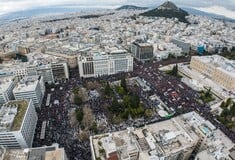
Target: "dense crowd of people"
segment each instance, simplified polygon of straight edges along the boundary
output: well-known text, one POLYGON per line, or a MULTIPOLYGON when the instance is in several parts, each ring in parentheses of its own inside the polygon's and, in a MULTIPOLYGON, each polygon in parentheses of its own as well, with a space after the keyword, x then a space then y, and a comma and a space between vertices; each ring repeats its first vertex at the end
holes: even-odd
MULTIPOLYGON (((70 79, 60 83, 60 84, 53 86, 54 90, 52 91, 51 86, 47 86, 45 95, 41 109, 38 110, 38 121, 33 146, 36 147, 46 145, 50 145, 53 143, 58 143, 60 147, 64 147, 67 155, 69 159, 76 159, 87 160, 91 159, 90 145, 89 140, 83 141, 79 140, 77 136, 79 132, 78 127, 72 127, 70 122, 69 115, 70 110, 77 105, 71 105, 70 99, 71 97, 72 89, 80 86, 87 81, 105 80, 112 81, 119 80, 124 76, 135 77, 137 76, 142 78, 150 84, 151 90, 147 95, 155 94, 160 98, 162 102, 175 111, 175 116, 192 111, 197 111, 202 116, 207 119, 217 127, 221 129, 234 143, 235 141, 235 133, 228 129, 224 125, 217 121, 215 116, 210 111, 210 107, 205 104, 199 104, 197 100, 199 96, 197 92, 192 89, 182 82, 177 77, 166 75, 158 69, 160 65, 165 65, 169 63, 182 62, 178 60, 170 62, 163 62, 147 63, 143 64, 138 62, 133 63, 135 67, 133 73, 121 73, 117 75, 86 79, 80 79, 77 70, 72 71, 70 79), (45 120, 47 123, 44 139, 40 137, 42 124, 45 120), (51 94, 50 106, 45 106, 48 92, 51 94), (60 103, 53 103, 56 99, 60 103)), ((105 103, 112 103, 102 99, 102 97, 99 97, 90 99, 86 102, 91 108, 94 114, 96 122, 105 124, 103 130, 98 133, 110 132, 124 129, 129 126, 139 127, 149 123, 153 123, 167 119, 156 115, 156 117, 148 119, 140 118, 136 120, 130 119, 118 125, 116 124, 111 124, 107 119, 108 111, 101 107, 105 103)), ((149 101, 147 100, 147 96, 140 91, 139 93, 142 100, 149 106, 149 101)))
POLYGON ((77 134, 79 132, 78 129, 71 126, 69 115, 69 112, 74 106, 70 104, 71 91, 74 87, 79 85, 82 82, 78 79, 77 74, 72 74, 71 79, 63 82, 58 85, 52 87, 48 86, 46 90, 44 99, 40 110, 38 110, 38 120, 33 146, 37 147, 45 145, 50 145, 54 143, 58 143, 60 147, 64 147, 68 158, 78 160, 90 160, 91 155, 90 150, 90 145, 89 141, 82 141, 78 139, 77 134), (45 139, 40 137, 41 132, 41 128, 43 121, 46 121, 47 123, 45 134, 45 139), (46 99, 49 92, 51 95, 50 106, 46 106, 46 99), (54 104, 55 99, 60 102, 54 104), (55 88, 52 92, 51 88, 55 88))
POLYGON ((210 107, 206 104, 200 104, 195 100, 199 99, 199 95, 197 91, 195 91, 182 82, 179 78, 172 76, 167 75, 163 73, 158 69, 160 65, 166 65, 169 63, 167 62, 159 62, 155 63, 148 63, 144 64, 136 63, 135 66, 135 70, 132 74, 143 78, 150 83, 153 88, 155 94, 157 94, 160 98, 168 107, 172 107, 174 108, 176 112, 175 116, 180 114, 185 113, 192 111, 196 111, 197 112, 206 119, 210 121, 214 126, 220 129, 234 142, 235 142, 235 133, 217 120, 215 115, 213 115, 210 111, 210 107))

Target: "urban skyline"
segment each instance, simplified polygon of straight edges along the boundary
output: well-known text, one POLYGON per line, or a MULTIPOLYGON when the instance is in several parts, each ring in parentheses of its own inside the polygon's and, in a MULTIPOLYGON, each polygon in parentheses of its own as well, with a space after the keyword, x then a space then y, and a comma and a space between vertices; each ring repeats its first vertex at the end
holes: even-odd
MULTIPOLYGON (((235 22, 222 16, 214 17, 210 14, 193 14, 177 3, 166 1, 155 7, 147 8, 140 5, 118 5, 126 3, 139 3, 139 1, 115 1, 115 6, 109 9, 76 10, 76 5, 73 13, 53 14, 57 11, 52 9, 55 0, 49 2, 52 6, 47 6, 48 14, 42 10, 38 9, 36 14, 0 22, 0 159, 7 160, 30 160, 34 159, 49 160, 172 160, 235 160, 235 154, 235 22), (38 16, 42 11, 44 15, 38 16)), ((28 1, 20 1, 22 6, 33 8, 28 1)), ((98 5, 110 5, 113 1, 108 2, 101 0, 98 5)))

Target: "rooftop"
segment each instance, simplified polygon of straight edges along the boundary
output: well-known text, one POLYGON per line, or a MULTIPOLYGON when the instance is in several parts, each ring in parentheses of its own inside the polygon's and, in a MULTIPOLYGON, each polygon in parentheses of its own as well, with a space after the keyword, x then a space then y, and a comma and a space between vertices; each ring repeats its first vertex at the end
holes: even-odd
POLYGON ((212 56, 206 56, 198 57, 200 56, 195 56, 196 58, 200 58, 200 60, 201 60, 205 63, 210 64, 223 71, 230 75, 233 75, 231 76, 235 77, 235 61, 229 60, 219 55, 214 55, 212 56))
MULTIPOLYGON (((234 143, 220 130, 215 128, 211 123, 203 118, 195 112, 191 112, 165 121, 159 122, 153 124, 147 125, 141 128, 127 128, 127 130, 106 134, 98 135, 91 137, 91 141, 93 145, 92 150, 95 156, 104 159, 109 157, 111 153, 115 153, 119 157, 128 158, 128 155, 139 154, 139 159, 161 159, 162 157, 166 157, 182 150, 192 149, 198 142, 203 135, 207 140, 207 148, 209 148, 211 152, 213 157, 216 152, 217 156, 227 157, 230 153, 230 149, 234 147, 234 143), (106 158, 102 153, 101 150, 104 150, 106 154, 106 158)), ((208 159, 212 156, 208 155, 208 159)), ((203 151, 202 154, 206 154, 203 151)))
POLYGON ((0 80, 0 93, 3 93, 9 88, 12 83, 14 79, 14 76, 10 76, 8 77, 1 77, 0 80))
POLYGON ((138 39, 136 40, 132 43, 141 47, 146 47, 153 46, 153 45, 141 39, 138 39))
POLYGON ((88 57, 92 57, 94 61, 105 60, 114 59, 121 58, 125 58, 131 56, 133 56, 125 50, 121 50, 117 49, 115 50, 107 50, 107 52, 105 51, 98 50, 94 50, 88 53, 84 56, 80 57, 83 58, 88 57))
POLYGON ((6 151, 4 155, 3 160, 11 160, 15 159, 20 160, 27 160, 28 158, 28 153, 24 151, 26 150, 15 149, 10 149, 6 150, 6 151))
POLYGON ((136 129, 132 128, 128 128, 127 130, 111 133, 113 134, 100 135, 92 137, 96 157, 102 157, 100 150, 103 148, 105 151, 107 158, 110 153, 116 152, 118 155, 118 157, 123 157, 127 158, 131 153, 139 153, 140 159, 149 159, 155 157, 160 158, 177 152, 182 149, 190 148, 196 144, 198 139, 199 139, 197 135, 193 133, 189 133, 179 124, 184 122, 179 118, 173 118, 173 119, 160 122, 136 129))
POLYGON ((0 112, 0 131, 15 131, 19 130, 23 121, 26 111, 28 107, 28 101, 24 100, 19 100, 21 101, 11 101, 7 103, 2 106, 1 105, 0 112))
MULTIPOLYGON (((34 148, 22 149, 5 149, 3 155, 3 160, 39 160, 63 160, 63 159, 66 154, 64 150, 64 148, 59 148, 58 144, 54 144, 51 146, 46 146, 34 148)), ((1 153, 0 155, 1 157, 1 153)))
POLYGON ((225 159, 230 159, 227 157, 232 156, 230 155, 234 152, 230 149, 235 145, 231 142, 231 140, 226 137, 225 136, 220 130, 216 130, 214 133, 213 137, 207 142, 208 144, 208 145, 207 149, 202 151, 198 153, 196 158, 195 159, 199 158, 200 159, 216 160, 225 159))
POLYGON ((63 160, 64 154, 64 149, 62 148, 57 149, 52 151, 47 151, 45 156, 45 160, 63 160))
POLYGON ((16 86, 13 91, 14 93, 17 92, 33 91, 35 90, 38 83, 38 81, 40 77, 41 76, 35 75, 33 76, 27 76, 22 79, 16 86))

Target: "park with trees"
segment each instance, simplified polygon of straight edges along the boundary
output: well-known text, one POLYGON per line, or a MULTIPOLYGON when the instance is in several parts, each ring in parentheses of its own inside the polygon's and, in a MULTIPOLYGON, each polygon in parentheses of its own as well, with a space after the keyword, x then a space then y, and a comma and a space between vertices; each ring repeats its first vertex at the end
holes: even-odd
POLYGON ((108 107, 108 109, 112 116, 112 121, 115 123, 119 123, 123 121, 123 120, 127 120, 129 118, 137 118, 145 116, 152 116, 153 112, 149 109, 147 109, 145 108, 143 103, 141 103, 140 98, 138 94, 133 92, 129 89, 128 88, 127 83, 125 78, 124 76, 121 80, 119 85, 116 85, 112 88, 108 82, 107 83, 104 90, 104 94, 110 98, 111 99, 112 99, 111 103, 108 107))
POLYGON ((228 100, 222 102, 220 106, 223 109, 222 113, 218 116, 218 120, 229 128, 233 130, 234 132, 235 130, 235 102, 233 102, 231 98, 226 99, 228 100))

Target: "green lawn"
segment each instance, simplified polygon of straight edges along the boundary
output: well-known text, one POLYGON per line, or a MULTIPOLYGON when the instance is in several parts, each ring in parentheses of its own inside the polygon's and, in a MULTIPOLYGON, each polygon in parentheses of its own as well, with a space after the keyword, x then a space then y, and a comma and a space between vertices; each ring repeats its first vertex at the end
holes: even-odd
POLYGON ((15 131, 19 130, 23 121, 24 117, 26 111, 28 106, 28 102, 24 100, 22 101, 13 102, 14 105, 14 103, 18 104, 17 113, 14 119, 11 129, 11 131, 15 131))

